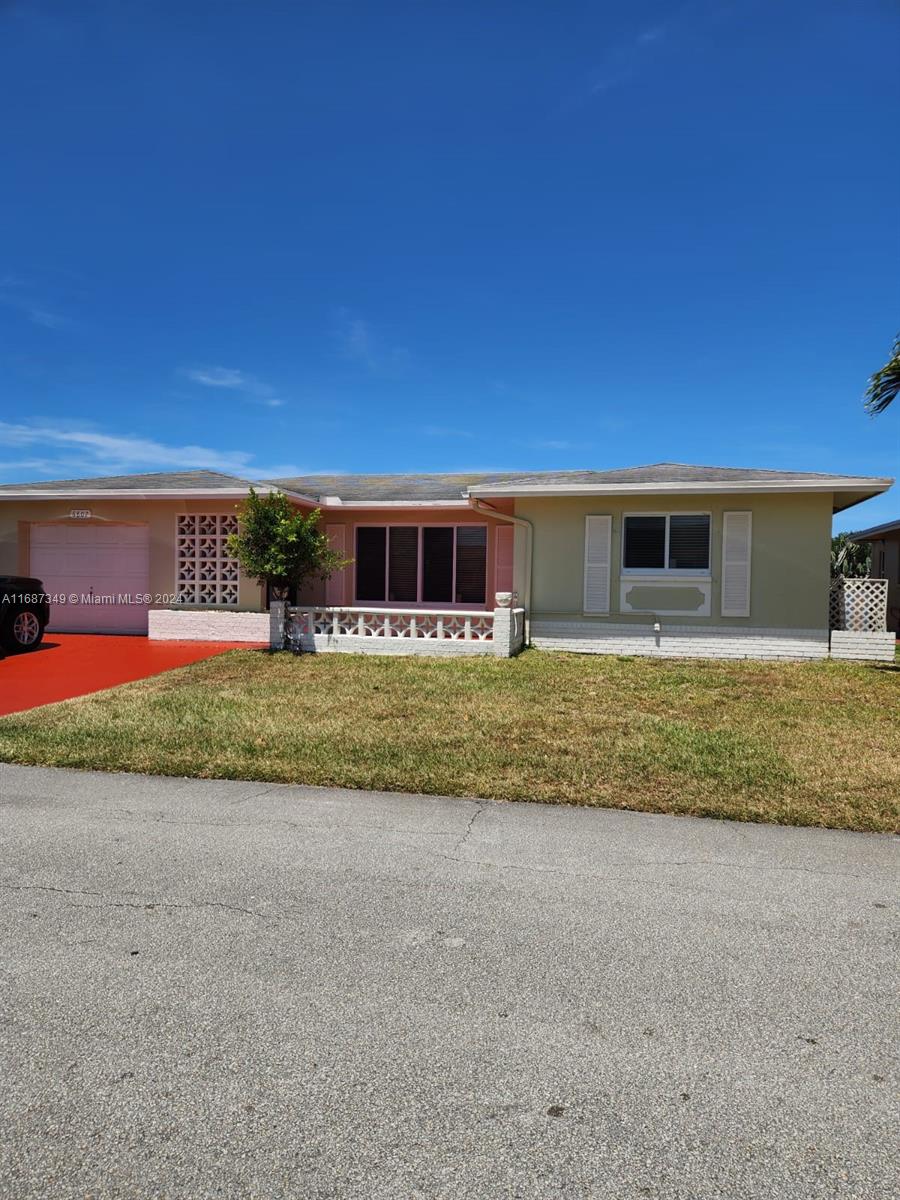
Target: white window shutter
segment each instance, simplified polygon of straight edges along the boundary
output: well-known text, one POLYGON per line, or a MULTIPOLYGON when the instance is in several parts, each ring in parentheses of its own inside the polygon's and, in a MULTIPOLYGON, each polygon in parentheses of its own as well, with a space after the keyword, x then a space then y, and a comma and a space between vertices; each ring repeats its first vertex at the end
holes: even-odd
POLYGON ((599 516, 591 515, 585 517, 584 586, 584 613, 608 613, 610 597, 611 531, 612 518, 608 515, 599 516))
POLYGON ((724 512, 723 521, 722 547, 721 616, 744 617, 750 616, 750 592, 752 525, 752 513, 748 511, 724 512))

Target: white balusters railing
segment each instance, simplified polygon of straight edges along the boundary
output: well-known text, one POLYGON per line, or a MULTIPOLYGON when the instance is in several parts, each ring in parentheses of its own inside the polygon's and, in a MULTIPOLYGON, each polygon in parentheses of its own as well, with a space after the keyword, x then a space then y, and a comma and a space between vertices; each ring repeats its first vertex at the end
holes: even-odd
POLYGON ((432 610, 417 609, 346 607, 289 608, 286 615, 291 628, 296 634, 395 639, 492 642, 495 616, 492 611, 432 610))

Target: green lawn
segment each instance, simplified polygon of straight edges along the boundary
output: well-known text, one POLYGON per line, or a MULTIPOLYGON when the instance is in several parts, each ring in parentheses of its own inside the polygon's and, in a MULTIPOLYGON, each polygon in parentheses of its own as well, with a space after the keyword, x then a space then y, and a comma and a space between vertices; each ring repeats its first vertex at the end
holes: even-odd
POLYGON ((516 659, 429 660, 237 651, 150 679, 0 720, 0 761, 205 777, 234 778, 593 805, 866 830, 897 830, 900 798, 900 668, 832 662, 778 663, 653 660, 527 652, 516 659))

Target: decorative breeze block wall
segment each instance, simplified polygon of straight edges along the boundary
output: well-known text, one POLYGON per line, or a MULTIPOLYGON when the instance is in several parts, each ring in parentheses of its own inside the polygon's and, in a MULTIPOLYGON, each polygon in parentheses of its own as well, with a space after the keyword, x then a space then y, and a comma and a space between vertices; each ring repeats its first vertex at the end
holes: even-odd
POLYGON ((239 530, 236 515, 208 514, 183 514, 177 516, 177 581, 178 603, 214 606, 237 607, 239 595, 239 568, 236 560, 227 555, 227 537, 239 530))

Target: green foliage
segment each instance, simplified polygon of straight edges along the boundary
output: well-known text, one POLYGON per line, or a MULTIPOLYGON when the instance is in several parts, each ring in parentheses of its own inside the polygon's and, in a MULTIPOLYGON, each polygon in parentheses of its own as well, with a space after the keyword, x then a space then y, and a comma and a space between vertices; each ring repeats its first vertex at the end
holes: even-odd
POLYGON ((865 409, 869 414, 874 415, 881 413, 890 405, 900 390, 900 333, 895 340, 890 357, 885 365, 871 377, 865 395, 865 409))
POLYGON ((305 514, 296 508, 285 494, 276 491, 260 497, 251 487, 248 499, 238 508, 239 532, 228 538, 228 552, 237 559, 244 573, 264 586, 269 585, 277 597, 283 598, 289 589, 312 577, 327 578, 347 562, 330 549, 326 535, 319 527, 320 509, 305 514))
POLYGON ((870 547, 864 543, 856 543, 849 540, 849 534, 841 533, 832 538, 831 559, 831 572, 832 578, 841 575, 847 577, 863 577, 868 575, 870 563, 870 547))

